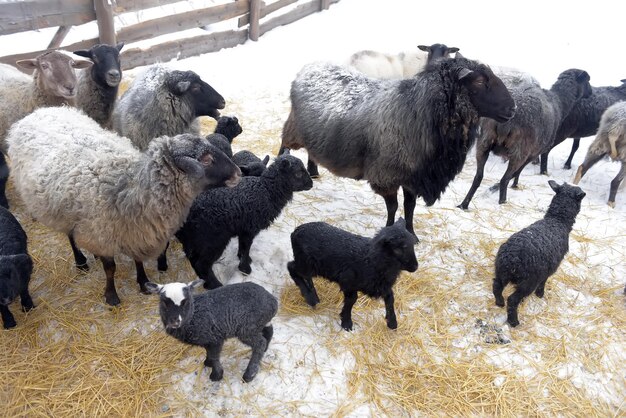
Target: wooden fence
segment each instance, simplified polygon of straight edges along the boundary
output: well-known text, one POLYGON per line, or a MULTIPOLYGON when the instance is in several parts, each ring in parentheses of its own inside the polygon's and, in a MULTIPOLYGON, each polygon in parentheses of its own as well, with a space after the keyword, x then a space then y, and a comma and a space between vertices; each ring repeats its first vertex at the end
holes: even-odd
POLYGON ((238 29, 218 32, 164 42, 145 49, 133 48, 123 50, 121 57, 123 69, 128 69, 174 58, 184 58, 235 46, 243 43, 248 39, 255 41, 265 33, 279 26, 286 25, 318 11, 326 9, 340 0, 279 0, 269 3, 259 0, 233 0, 232 2, 152 19, 114 30, 114 15, 177 3, 181 0, 20 0, 14 2, 0 3, 0 35, 4 35, 58 26, 58 30, 45 50, 33 51, 0 57, 0 62, 11 64, 20 59, 32 58, 48 50, 61 48, 69 51, 88 48, 98 43, 114 44, 119 41, 129 44, 162 35, 205 26, 238 17, 238 29), (97 21, 99 38, 86 39, 69 45, 60 46, 72 27, 93 21, 97 21), (297 4, 291 10, 279 15, 274 12, 293 4, 297 4))

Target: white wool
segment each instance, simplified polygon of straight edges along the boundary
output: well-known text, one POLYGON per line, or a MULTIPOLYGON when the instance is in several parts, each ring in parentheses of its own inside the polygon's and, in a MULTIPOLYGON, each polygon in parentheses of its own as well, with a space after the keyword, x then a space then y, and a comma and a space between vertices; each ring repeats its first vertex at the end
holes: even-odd
POLYGON ((179 306, 185 298, 184 289, 188 285, 184 283, 177 282, 171 283, 163 285, 161 292, 163 294, 172 301, 175 305, 179 306))

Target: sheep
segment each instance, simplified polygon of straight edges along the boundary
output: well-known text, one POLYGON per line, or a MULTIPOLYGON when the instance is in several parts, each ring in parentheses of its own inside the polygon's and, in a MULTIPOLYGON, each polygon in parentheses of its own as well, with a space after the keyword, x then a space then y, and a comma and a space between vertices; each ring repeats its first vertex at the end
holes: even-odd
POLYGON ((613 208, 615 207, 615 200, 618 188, 626 174, 626 101, 622 101, 611 105, 602 115, 599 128, 595 138, 588 150, 584 161, 577 171, 574 184, 578 184, 587 171, 596 163, 605 156, 609 155, 611 159, 621 162, 621 168, 615 178, 611 181, 608 201, 608 205, 613 208))
POLYGON ((492 66, 491 69, 503 82, 509 89, 525 87, 540 87, 538 80, 531 75, 516 68, 499 66, 492 66))
POLYGON ((175 235, 182 244, 185 253, 198 277, 204 280, 206 288, 211 289, 222 286, 212 270, 212 265, 221 255, 232 237, 238 236, 239 247, 237 254, 240 260, 238 268, 242 273, 251 274, 251 261, 249 253, 253 240, 259 232, 269 227, 280 214, 283 208, 292 200, 294 192, 312 189, 312 182, 302 162, 297 158, 290 155, 281 155, 258 177, 243 177, 240 183, 232 189, 219 188, 206 191, 196 198, 185 222, 175 235))
POLYGON ((110 125, 110 121, 122 76, 122 71, 119 54, 125 43, 121 42, 114 46, 103 44, 98 44, 88 49, 74 51, 75 55, 89 58, 94 64, 89 71, 85 70, 78 73, 78 88, 76 106, 99 123, 103 127, 107 129, 110 125))
POLYGON ((407 231, 404 220, 400 218, 395 224, 383 228, 371 239, 345 231, 323 222, 313 222, 300 225, 291 233, 291 238, 294 260, 287 263, 287 267, 290 275, 308 304, 313 307, 320 301, 311 278, 318 276, 337 283, 344 295, 344 304, 340 315, 342 328, 351 332, 353 325, 351 314, 352 308, 357 299, 359 291, 373 298, 383 298, 385 303, 387 326, 391 329, 397 329, 397 321, 394 309, 394 298, 393 287, 401 270, 415 272, 419 266, 413 249, 418 240, 407 231))
POLYGON ((152 139, 163 135, 172 136, 184 133, 199 134, 196 118, 205 115, 215 118, 219 116, 218 109, 223 109, 225 105, 224 98, 208 84, 192 71, 171 70, 160 64, 156 64, 151 66, 142 74, 135 79, 130 87, 117 102, 113 111, 112 122, 113 129, 122 136, 128 137, 141 150, 145 150, 152 139))
MULTIPOLYGON (((499 189, 499 203, 504 204, 507 199, 507 189, 510 179, 514 179, 512 187, 517 188, 520 174, 526 165, 545 152, 550 149, 559 125, 580 98, 589 96, 591 92, 590 78, 587 72, 579 69, 569 69, 562 72, 550 90, 524 85, 520 89, 512 88, 511 92, 517 105, 516 114, 510 121, 503 123, 488 119, 482 119, 480 126, 481 133, 477 142, 476 151, 477 168, 472 184, 459 208, 467 209, 474 194, 482 181, 485 164, 491 152, 509 160, 508 166, 499 184, 491 189, 499 189)), ((545 163, 542 158, 541 165, 543 169, 545 163)))
POLYGON ((0 312, 5 330, 16 326, 15 320, 8 307, 19 295, 23 311, 30 311, 34 306, 28 287, 33 268, 33 263, 27 249, 27 237, 25 232, 18 221, 7 209, 0 207, 0 312))
POLYGON ((581 202, 586 194, 580 188, 566 183, 559 185, 554 181, 550 179, 549 184, 556 194, 553 198, 543 219, 539 220, 527 227, 515 233, 499 248, 495 262, 495 277, 493 281, 493 292, 497 306, 504 307, 504 299, 501 293, 508 283, 513 283, 517 289, 507 298, 507 322, 513 327, 519 326, 518 313, 518 306, 522 300, 533 292, 541 299, 544 295, 545 285, 548 278, 555 273, 569 248, 568 240, 577 215, 581 208, 581 202))
POLYGON ((393 55, 374 51, 366 50, 355 53, 350 57, 348 67, 371 77, 387 79, 399 79, 412 77, 421 70, 429 63, 437 59, 446 58, 450 57, 450 54, 457 52, 459 48, 453 47, 449 47, 444 44, 434 44, 430 46, 422 45, 418 45, 418 49, 424 52, 413 51, 400 53, 393 55))
POLYGON ((105 300, 110 305, 118 305, 120 301, 114 286, 115 255, 121 253, 133 258, 138 269, 137 281, 144 292, 147 280, 140 261, 157 256, 163 250, 168 239, 183 223, 195 197, 209 186, 234 186, 239 180, 240 170, 222 153, 209 144, 206 139, 185 133, 174 137, 163 136, 153 140, 146 151, 140 152, 129 140, 103 128, 81 111, 70 107, 40 108, 15 124, 10 130, 7 140, 9 147, 8 154, 12 162, 16 189, 30 214, 40 222, 54 230, 67 234, 74 251, 78 244, 100 258, 107 277, 105 300))
POLYGON ((403 189, 406 227, 413 234, 413 212, 418 195, 423 197, 427 206, 433 205, 463 166, 467 155, 475 140, 477 124, 480 116, 494 118, 502 123, 514 116, 515 103, 504 85, 487 66, 464 58, 452 58, 433 62, 410 80, 377 80, 328 64, 309 64, 301 70, 291 85, 291 110, 283 128, 281 150, 306 148, 309 154, 308 169, 312 176, 317 176, 317 162, 336 175, 369 181, 373 191, 384 198, 388 212, 387 227, 393 224, 398 204, 397 193, 399 186, 403 189))
POLYGON ((263 160, 262 160, 253 153, 247 150, 243 150, 234 154, 232 158, 233 162, 241 169, 242 175, 247 176, 260 176, 265 170, 270 159, 269 155, 266 155, 263 160))
POLYGON ((235 137, 242 133, 243 130, 236 117, 232 116, 220 116, 217 120, 217 124, 213 134, 209 134, 206 138, 213 145, 219 149, 230 158, 232 159, 233 154, 231 145, 235 137))
POLYGON ((224 341, 229 338, 235 337, 252 348, 252 355, 243 376, 244 382, 250 382, 257 375, 261 360, 273 336, 273 328, 270 322, 277 312, 278 300, 261 286, 251 282, 229 285, 195 295, 191 293, 193 289, 200 286, 203 280, 196 280, 188 284, 172 283, 162 285, 151 282, 145 283, 149 292, 159 294, 160 298, 159 311, 166 333, 187 344, 204 347, 207 353, 204 365, 212 368, 210 379, 217 382, 223 378, 223 368, 220 362, 220 356, 224 341))
MULTIPOLYGON (((624 79, 621 86, 614 86, 592 87, 592 93, 589 97, 579 100, 562 123, 558 130, 551 148, 553 148, 562 142, 567 138, 574 138, 571 151, 564 165, 564 169, 571 169, 571 162, 575 153, 579 146, 580 138, 595 135, 599 127, 601 116, 607 108, 616 102, 626 100, 626 79, 624 79)), ((545 159, 547 160, 548 153, 545 153, 545 159)))

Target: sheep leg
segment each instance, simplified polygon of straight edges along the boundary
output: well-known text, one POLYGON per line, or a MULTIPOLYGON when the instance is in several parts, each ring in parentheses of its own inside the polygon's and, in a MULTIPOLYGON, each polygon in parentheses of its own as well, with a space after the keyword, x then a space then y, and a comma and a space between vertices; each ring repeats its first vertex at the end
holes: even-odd
POLYGON ((85 272, 89 271, 89 267, 87 263, 87 259, 81 251, 76 244, 72 233, 67 235, 71 246, 75 261, 75 264, 78 269, 85 272))
POLYGON ((574 156, 579 147, 580 142, 580 138, 574 138, 573 141, 572 148, 570 152, 569 156, 564 165, 564 169, 571 169, 571 163, 574 156))
POLYGON ((540 174, 543 175, 548 175, 547 164, 548 166, 548 158, 549 150, 548 152, 542 153, 540 156, 540 174))
POLYGON ((616 176, 611 182, 610 186, 610 190, 608 202, 609 206, 615 207, 615 201, 617 190, 620 185, 626 174, 626 164, 622 161, 620 170, 616 176))
POLYGON ((481 150, 477 149, 476 153, 477 165, 476 173, 471 186, 466 196, 463 201, 458 207, 464 210, 466 210, 476 191, 480 185, 482 181, 484 173, 484 167, 487 161, 489 155, 490 149, 481 150))
POLYGON ((384 298, 386 313, 385 317, 386 319, 388 328, 393 329, 397 329, 397 320, 394 308, 394 295, 391 289, 390 292, 384 296, 384 298))
POLYGON ((514 173, 513 182, 511 188, 516 189, 518 188, 519 176, 520 178, 521 173, 526 166, 533 160, 530 156, 527 161, 514 173))
MULTIPOLYGON (((385 201, 387 212, 387 221, 386 226, 392 226, 395 222, 395 214, 397 210, 398 206, 397 194, 397 190, 389 194, 382 195, 385 201)), ((408 221, 407 224, 408 227, 408 221)))
POLYGON ((157 267, 158 271, 163 272, 167 271, 168 269, 167 257, 166 253, 170 243, 168 241, 165 248, 161 254, 159 256, 157 260, 157 267))
POLYGON ((272 340, 273 334, 273 327, 271 324, 266 326, 262 329, 262 334, 263 336, 266 340, 266 347, 265 352, 269 346, 270 341, 272 340))
POLYGON ((116 291, 114 280, 114 277, 116 269, 116 265, 113 257, 109 257, 99 256, 101 261, 106 275, 107 280, 105 290, 105 300, 108 305, 115 306, 119 305, 121 303, 116 291))
POLYGON ((598 154, 587 155, 583 163, 579 167, 576 174, 573 184, 577 185, 589 169, 604 157, 607 154, 603 152, 598 154))
POLYGON ((610 151, 610 156, 614 161, 617 157, 618 153, 617 149, 616 144, 620 137, 620 133, 616 128, 615 130, 611 130, 608 134, 608 141, 610 146, 611 152, 610 151))
POLYGON ((352 331, 353 323, 351 317, 351 312, 354 305, 356 301, 358 296, 356 291, 344 291, 344 304, 340 315, 341 319, 341 327, 347 331, 352 331))
POLYGON ((4 305, 0 305, 0 315, 1 315, 4 327, 6 329, 14 328, 16 326, 16 322, 13 315, 12 314, 9 309, 8 306, 4 305))
POLYGON ((136 269, 136 275, 137 283, 138 283, 140 287, 140 291, 145 294, 149 294, 149 293, 145 285, 149 280, 147 276, 142 262, 137 260, 134 260, 136 269))
POLYGON ((535 290, 535 295, 540 298, 542 298, 544 297, 545 289, 545 285, 547 281, 547 278, 541 282, 537 287, 535 290))
POLYGON ((499 204, 503 204, 506 203, 507 197, 507 189, 509 182, 513 177, 515 172, 522 169, 525 165, 524 163, 529 160, 525 160, 522 162, 515 160, 509 160, 509 163, 505 172, 499 184, 499 204))
POLYGON ((208 258, 195 255, 190 256, 189 260, 194 270, 198 277, 204 281, 204 285, 203 285, 205 289, 214 289, 222 286, 221 282, 217 278, 212 270, 212 267, 214 260, 209 260, 208 258))
POLYGON ((212 369, 210 376, 209 376, 212 381, 220 381, 223 377, 223 368, 220 362, 220 356, 222 349, 223 345, 223 341, 218 342, 218 343, 205 346, 206 351, 207 355, 204 364, 207 367, 211 367, 212 369))
POLYGON ((506 285, 501 279, 496 276, 493 280, 492 289, 495 299, 495 304, 500 307, 504 307, 505 305, 504 299, 502 294, 503 290, 506 285))
POLYGON ((522 300, 532 293, 534 288, 530 286, 532 280, 525 280, 517 285, 515 292, 508 297, 507 302, 507 321, 512 327, 516 327, 519 323, 518 316, 518 307, 522 300))
POLYGON ((402 187, 404 198, 404 209, 406 228, 408 232, 415 236, 416 235, 413 228, 413 219, 414 209, 416 205, 416 194, 413 193, 406 188, 402 187))
POLYGON ((267 340, 261 333, 253 335, 243 335, 239 336, 240 341, 252 348, 252 354, 247 367, 243 375, 243 380, 247 383, 254 379, 258 372, 260 362, 267 348, 267 340))
POLYGON ((317 178, 319 177, 319 173, 317 164, 312 160, 310 156, 308 158, 307 166, 307 170, 311 178, 317 178))
POLYGON ((255 237, 249 234, 241 234, 238 238, 239 247, 238 254, 240 261, 238 268, 241 272, 247 275, 251 273, 251 267, 250 265, 252 261, 249 253, 254 238, 255 237))
POLYGON ((35 307, 31 297, 27 288, 20 294, 20 299, 23 312, 27 312, 31 310, 35 307))
POLYGON ((288 270, 292 279, 299 289, 301 294, 305 299, 308 304, 313 307, 319 303, 320 301, 313 283, 312 279, 310 275, 301 273, 297 267, 295 261, 290 261, 287 265, 288 270))

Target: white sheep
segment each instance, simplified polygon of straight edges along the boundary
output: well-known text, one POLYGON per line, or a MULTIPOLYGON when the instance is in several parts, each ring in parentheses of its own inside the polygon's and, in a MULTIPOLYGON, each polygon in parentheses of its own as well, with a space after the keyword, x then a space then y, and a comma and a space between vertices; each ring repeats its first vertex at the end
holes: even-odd
MULTIPOLYGON (((208 187, 226 185, 233 186, 239 182, 240 171, 231 160, 201 137, 185 134, 174 137, 161 137, 154 140, 145 152, 139 151, 129 140, 103 128, 81 111, 70 107, 40 108, 12 126, 7 138, 8 154, 11 159, 16 189, 22 198, 29 213, 39 221, 54 230, 67 234, 74 248, 75 243, 101 258, 107 277, 105 295, 107 304, 116 305, 120 303, 114 284, 115 263, 113 257, 121 253, 130 256, 136 263, 155 257, 163 251, 168 240, 181 226, 195 197, 208 187)), ((138 276, 138 281, 143 292, 148 278, 138 276)))

